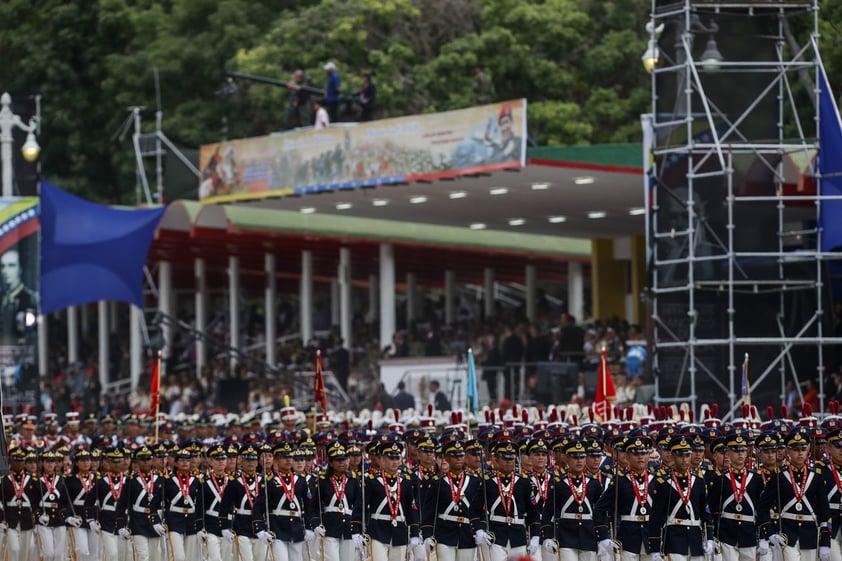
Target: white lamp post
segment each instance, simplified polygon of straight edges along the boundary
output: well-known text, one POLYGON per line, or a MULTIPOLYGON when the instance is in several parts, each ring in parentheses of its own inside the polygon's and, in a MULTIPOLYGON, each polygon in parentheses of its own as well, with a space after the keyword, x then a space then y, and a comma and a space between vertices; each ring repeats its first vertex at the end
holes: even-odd
POLYGON ((13 171, 12 154, 13 132, 14 128, 18 128, 28 133, 26 141, 22 148, 22 154, 27 161, 32 162, 36 160, 41 151, 34 134, 37 127, 37 119, 33 117, 28 124, 24 124, 20 117, 11 111, 11 96, 7 93, 3 93, 0 97, 0 165, 2 165, 2 197, 13 197, 13 171))

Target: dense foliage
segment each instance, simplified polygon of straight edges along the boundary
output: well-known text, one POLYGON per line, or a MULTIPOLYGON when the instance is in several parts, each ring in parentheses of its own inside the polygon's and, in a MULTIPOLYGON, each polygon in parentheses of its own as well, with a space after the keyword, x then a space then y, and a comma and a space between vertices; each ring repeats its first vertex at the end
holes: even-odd
MULTIPOLYGON (((187 147, 229 138, 263 134, 281 127, 288 92, 265 85, 240 83, 236 92, 221 96, 225 71, 235 70, 287 80, 294 69, 303 68, 317 88, 324 84, 323 64, 330 59, 338 64, 346 92, 358 90, 363 72, 373 71, 378 88, 378 117, 445 110, 473 104, 473 70, 477 63, 485 64, 499 99, 528 97, 531 140, 541 145, 637 141, 639 137, 639 114, 649 109, 649 79, 639 63, 647 38, 644 28, 651 0, 40 0, 6 0, 0 3, 0 89, 17 95, 33 93, 43 95, 43 172, 60 184, 93 199, 112 202, 134 202, 134 159, 129 139, 116 136, 131 106, 144 105, 145 130, 153 128, 156 103, 153 69, 158 69, 165 133, 187 147)), ((833 22, 842 21, 842 2, 823 0, 821 43, 831 81, 842 85, 842 34, 833 22)), ((795 30, 799 41, 809 40, 808 30, 795 30)))

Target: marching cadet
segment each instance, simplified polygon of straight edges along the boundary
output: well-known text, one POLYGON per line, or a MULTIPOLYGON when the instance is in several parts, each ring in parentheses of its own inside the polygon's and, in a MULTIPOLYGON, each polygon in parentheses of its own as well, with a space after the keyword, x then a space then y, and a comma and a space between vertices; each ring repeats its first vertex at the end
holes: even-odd
POLYGON ((155 511, 162 511, 166 529, 159 523, 153 523, 154 531, 166 539, 166 544, 171 561, 181 561, 197 559, 201 557, 199 537, 198 533, 203 522, 203 517, 197 505, 203 484, 202 478, 191 470, 192 455, 189 450, 182 448, 177 451, 175 457, 175 470, 170 474, 166 474, 157 480, 155 492, 151 508, 155 511))
POLYGON ((778 469, 772 474, 761 495, 758 510, 758 522, 761 538, 757 550, 761 556, 767 555, 770 546, 781 549, 785 560, 793 559, 829 561, 830 557, 830 536, 829 531, 830 515, 827 492, 822 482, 826 468, 820 466, 808 467, 810 433, 807 428, 797 427, 786 434, 785 441, 789 454, 789 465, 778 469), (778 524, 773 524, 770 515, 773 506, 779 514, 778 524))
POLYGON ((475 476, 482 476, 484 471, 483 460, 483 448, 481 443, 475 439, 471 439, 464 444, 465 450, 465 468, 468 473, 475 476))
POLYGON ((726 455, 728 456, 730 468, 724 471, 715 470, 708 493, 708 502, 713 515, 716 536, 719 542, 723 561, 755 561, 757 540, 756 509, 764 486, 763 479, 755 471, 747 469, 748 433, 743 430, 736 430, 728 433, 725 437, 726 455))
POLYGON ((517 557, 527 554, 533 557, 539 551, 540 529, 540 513, 537 507, 537 501, 533 501, 536 491, 531 484, 530 479, 515 472, 515 463, 517 451, 510 441, 497 444, 491 452, 495 457, 495 473, 483 475, 484 496, 487 507, 489 532, 494 538, 490 550, 490 561, 504 561, 510 555, 517 557))
POLYGON ((464 472, 464 446, 459 440, 453 440, 443 446, 443 453, 447 462, 448 470, 444 473, 427 477, 422 484, 421 530, 425 547, 431 551, 435 551, 435 557, 440 561, 474 561, 477 545, 491 546, 492 541, 486 530, 486 522, 481 518, 484 507, 481 480, 464 472))
POLYGON ((207 561, 231 561, 233 557, 232 544, 222 538, 222 515, 221 511, 223 499, 227 486, 232 478, 225 470, 227 463, 227 449, 220 444, 209 448, 207 455, 210 466, 204 479, 202 488, 205 520, 205 529, 207 533, 207 561))
MULTIPOLYGON (((262 483, 253 506, 252 523, 256 537, 267 548, 271 548, 270 557, 282 561, 297 561, 303 558, 303 541, 311 542, 315 538, 312 530, 306 528, 308 516, 313 505, 305 477, 292 472, 292 457, 293 451, 289 443, 283 442, 275 447, 273 452, 278 461, 276 474, 269 475, 262 483)), ((265 554, 259 557, 255 551, 255 561, 260 561, 265 558, 265 554)))
POLYGON ((437 465, 435 461, 435 453, 437 445, 436 441, 429 435, 418 441, 416 446, 417 460, 415 464, 415 472, 420 480, 424 480, 425 476, 435 474, 437 470, 437 465))
POLYGON ((126 526, 126 511, 118 509, 118 503, 126 486, 126 475, 120 471, 124 456, 121 449, 113 447, 105 450, 102 455, 102 471, 97 476, 93 491, 88 496, 85 511, 96 515, 96 519, 89 519, 87 524, 98 534, 102 548, 102 554, 104 559, 119 561, 125 561, 128 553, 124 543, 118 537, 118 529, 126 526))
POLYGON ((583 439, 569 438, 563 449, 567 462, 566 472, 556 474, 553 479, 541 519, 541 535, 545 549, 558 555, 561 561, 595 561, 597 546, 594 530, 593 509, 602 491, 598 481, 584 473, 587 451, 583 439))
POLYGON ((534 499, 539 515, 542 511, 549 492, 549 488, 552 477, 547 468, 548 456, 549 451, 545 441, 541 439, 531 439, 527 447, 527 452, 530 456, 530 461, 531 471, 528 477, 535 491, 534 499))
POLYGON ((79 520, 71 515, 69 497, 65 487, 61 484, 62 478, 57 471, 62 459, 59 453, 47 450, 41 455, 43 472, 38 482, 39 500, 36 509, 38 516, 38 524, 35 529, 38 534, 36 541, 41 553, 40 558, 44 561, 60 561, 64 559, 65 555, 67 528, 66 524, 79 525, 79 520))
POLYGON ((652 508, 652 496, 650 492, 654 475, 648 468, 649 459, 652 451, 653 443, 650 438, 640 432, 630 434, 623 447, 628 465, 627 470, 620 470, 612 479, 594 507, 594 523, 599 555, 613 560, 615 544, 619 547, 620 559, 624 561, 638 561, 651 559, 646 550, 648 540, 647 525, 652 508), (615 543, 611 540, 611 528, 615 529, 615 543))
POLYGON ((664 556, 672 561, 699 560, 704 556, 711 556, 714 552, 714 543, 712 537, 712 521, 707 504, 705 483, 703 477, 690 469, 691 438, 684 435, 671 437, 668 446, 669 454, 672 459, 672 470, 658 472, 651 490, 653 499, 648 531, 649 535, 649 548, 653 561, 663 561, 664 556))
POLYGON ((72 515, 80 519, 80 526, 74 528, 75 524, 70 524, 68 530, 71 537, 71 545, 75 545, 75 553, 77 561, 93 561, 99 559, 99 538, 97 533, 91 530, 87 520, 95 518, 95 514, 86 507, 87 498, 92 492, 95 482, 95 476, 91 469, 91 453, 85 449, 79 449, 73 455, 73 468, 72 473, 64 478, 63 482, 71 504, 72 515))
POLYGON ((9 452, 10 468, 10 473, 4 477, 0 483, 0 494, 2 494, 3 507, 1 512, 2 518, 2 528, 5 535, 5 548, 10 560, 20 559, 25 560, 29 558, 33 540, 32 536, 34 523, 33 506, 37 504, 39 496, 37 478, 25 471, 24 467, 27 454, 27 450, 21 447, 12 447, 9 452))
POLYGON ((262 476, 257 473, 259 450, 252 444, 243 444, 239 450, 239 459, 241 471, 229 481, 223 496, 222 507, 220 511, 221 533, 224 539, 233 545, 233 559, 240 561, 264 561, 267 549, 257 538, 252 520, 256 498, 264 484, 262 476))
MULTIPOLYGON (((338 440, 327 446, 326 454, 328 463, 327 468, 311 478, 309 494, 314 499, 313 508, 309 509, 309 524, 319 542, 316 547, 323 551, 317 558, 327 561, 349 561, 353 558, 355 543, 352 537, 352 522, 356 521, 357 528, 362 515, 361 506, 361 489, 359 480, 349 476, 348 469, 349 462, 346 449, 338 440)), ((358 529, 355 534, 361 534, 358 529)))
MULTIPOLYGON (((381 472, 374 474, 367 474, 363 490, 365 511, 362 515, 366 522, 365 528, 370 540, 371 555, 372 561, 404 561, 407 550, 414 551, 421 543, 419 535, 419 514, 414 493, 414 476, 400 471, 403 448, 399 443, 381 443, 379 451, 381 459, 381 472)), ((362 533, 359 524, 355 522, 353 533, 354 539, 362 533)))
POLYGON ((611 464, 603 462, 605 456, 602 441, 592 438, 588 438, 584 441, 586 452, 585 473, 590 477, 597 480, 603 490, 604 489, 611 475, 611 464))
POLYGON ((831 514, 830 537, 831 559, 842 559, 842 548, 840 548, 840 540, 842 540, 842 532, 840 532, 840 525, 842 521, 840 514, 842 510, 842 480, 839 472, 842 467, 842 428, 836 428, 827 433, 827 449, 830 459, 822 471, 824 484, 827 494, 831 514))
POLYGON ((781 439, 777 432, 771 431, 763 431, 755 440, 755 447, 758 463, 757 471, 761 476, 765 484, 770 475, 778 468, 777 456, 777 451, 781 444, 781 439))
POLYGON ((125 540, 129 540, 132 550, 132 560, 137 561, 159 561, 162 549, 161 538, 155 529, 155 525, 160 523, 160 518, 157 512, 152 509, 152 505, 156 487, 160 477, 152 471, 153 453, 152 449, 145 445, 136 449, 133 454, 135 472, 129 476, 125 490, 121 493, 117 507, 119 511, 127 513, 127 526, 120 528, 117 533, 125 540))

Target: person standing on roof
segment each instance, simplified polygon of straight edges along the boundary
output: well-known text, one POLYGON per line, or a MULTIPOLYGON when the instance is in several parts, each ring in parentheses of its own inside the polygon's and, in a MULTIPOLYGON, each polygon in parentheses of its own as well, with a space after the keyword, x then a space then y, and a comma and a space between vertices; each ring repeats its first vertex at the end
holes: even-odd
POLYGON ((338 119, 338 109, 340 101, 341 91, 341 79, 335 64, 331 61, 324 65, 324 69, 327 74, 327 79, 323 104, 327 111, 331 121, 335 123, 338 119))

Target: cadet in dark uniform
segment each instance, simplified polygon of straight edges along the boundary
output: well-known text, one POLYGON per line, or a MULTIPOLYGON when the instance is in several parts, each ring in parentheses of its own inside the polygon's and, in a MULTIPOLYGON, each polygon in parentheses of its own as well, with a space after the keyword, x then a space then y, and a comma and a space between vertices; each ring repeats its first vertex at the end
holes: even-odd
POLYGON ((91 454, 88 450, 80 449, 73 453, 73 472, 65 477, 63 481, 69 498, 70 498, 72 514, 81 521, 80 526, 75 528, 73 523, 68 531, 71 535, 71 544, 75 544, 76 558, 80 561, 88 561, 89 556, 95 559, 99 559, 99 535, 89 527, 87 520, 95 518, 95 513, 86 506, 89 495, 91 495, 96 480, 95 475, 91 470, 91 454))
POLYGON ((152 506, 156 486, 160 477, 152 471, 153 452, 149 447, 144 445, 134 451, 134 465, 137 471, 132 474, 126 483, 126 487, 118 502, 118 510, 127 512, 127 526, 119 529, 118 534, 125 539, 131 539, 131 546, 133 550, 132 558, 136 561, 159 561, 161 549, 161 537, 155 529, 155 525, 160 525, 161 520, 157 511, 153 510, 152 506))
POLYGON ((88 497, 86 511, 96 515, 96 519, 89 519, 88 523, 92 529, 98 533, 101 541, 103 559, 122 561, 125 557, 124 553, 125 549, 118 538, 118 529, 126 526, 127 520, 127 511, 118 509, 118 503, 126 486, 126 475, 122 471, 122 464, 125 456, 120 448, 107 448, 102 455, 102 464, 101 471, 97 476, 93 491, 88 497))
POLYGON ((372 561, 402 561, 406 558, 407 548, 411 551, 420 545, 419 512, 414 491, 413 475, 400 472, 403 449, 399 442, 381 443, 379 451, 381 470, 378 474, 367 474, 365 482, 365 511, 366 531, 370 539, 369 545, 372 561))
POLYGON ((422 523, 421 530, 425 546, 434 551, 438 561, 474 561, 477 545, 491 546, 491 540, 486 530, 486 524, 482 515, 484 507, 481 479, 464 472, 464 446, 459 440, 453 440, 444 445, 442 450, 448 464, 449 472, 437 475, 428 476, 422 484, 421 492, 422 500, 422 523))
POLYGON ((495 472, 483 475, 483 484, 489 522, 489 531, 494 539, 490 551, 490 561, 504 561, 510 555, 518 557, 528 554, 533 557, 539 550, 540 530, 540 515, 535 498, 537 491, 531 484, 529 479, 515 473, 515 462, 517 451, 511 442, 500 442, 492 450, 492 454, 495 458, 495 472))
POLYGON ((40 499, 37 504, 38 524, 35 529, 38 534, 37 544, 40 549, 40 558, 44 561, 65 561, 65 554, 68 520, 78 524, 78 519, 71 516, 70 502, 65 487, 61 483, 62 477, 58 472, 58 468, 63 459, 60 453, 48 450, 41 454, 43 473, 40 478, 38 488, 40 499))
POLYGON ((240 466, 241 470, 229 483, 225 490, 220 514, 221 532, 224 539, 233 545, 234 560, 243 561, 264 561, 266 553, 266 547, 257 538, 255 528, 252 522, 256 499, 264 484, 262 476, 256 472, 259 458, 259 450, 252 444, 243 444, 239 449, 240 466))
POLYGON ((593 509, 602 491, 599 481, 584 473, 587 452, 584 440, 576 438, 569 439, 563 449, 567 462, 567 470, 554 476, 541 519, 541 533, 544 549, 551 551, 558 550, 559 561, 596 561, 597 544, 594 530, 593 509))
POLYGON ((691 437, 683 435, 671 437, 669 444, 669 451, 672 458, 672 470, 659 472, 652 487, 653 502, 648 529, 649 535, 649 551, 654 561, 661 561, 666 558, 672 561, 682 561, 688 559, 697 559, 701 560, 702 556, 711 556, 714 549, 712 519, 708 508, 705 483, 703 477, 690 469, 691 437))
POLYGON ((770 546, 783 550, 783 559, 817 559, 825 561, 830 560, 830 536, 829 532, 830 514, 827 493, 822 481, 825 469, 821 466, 809 467, 806 462, 809 455, 810 432, 804 427, 797 427, 786 435, 785 442, 789 452, 789 465, 772 473, 761 495, 758 510, 758 521, 760 532, 759 554, 764 556, 770 546), (770 514, 773 508, 779 513, 778 523, 773 525, 770 514))
POLYGON ((202 489, 205 524, 205 529, 207 533, 207 561, 220 561, 231 558, 232 551, 231 544, 222 538, 222 515, 221 511, 224 494, 228 484, 233 478, 225 472, 227 461, 227 449, 219 444, 210 448, 207 453, 210 468, 205 475, 202 489))
POLYGON ((822 471, 825 489, 827 493, 831 516, 830 537, 831 559, 842 559, 842 549, 839 544, 842 539, 842 532, 840 532, 840 524, 842 524, 842 476, 840 472, 842 468, 842 429, 836 428, 827 433, 827 451, 830 459, 822 471))
POLYGON ((167 527, 167 535, 163 536, 160 528, 152 527, 166 539, 171 561, 183 561, 201 558, 199 537, 198 533, 204 521, 198 505, 203 483, 201 476, 191 471, 192 454, 189 450, 182 448, 175 453, 175 471, 171 474, 166 474, 156 482, 156 491, 151 508, 155 511, 163 511, 163 517, 167 527))
POLYGON ((9 559, 27 559, 33 546, 33 505, 37 504, 40 495, 36 478, 26 472, 24 468, 27 450, 21 447, 12 447, 9 452, 10 468, 10 473, 4 477, 0 483, 0 494, 2 494, 3 507, 0 513, 5 536, 5 547, 9 559))
POLYGON ((337 440, 327 447, 326 451, 328 467, 312 478, 310 494, 315 501, 308 515, 310 519, 309 525, 316 535, 315 549, 319 552, 315 557, 324 561, 349 561, 353 559, 355 545, 352 535, 361 533, 360 522, 362 514, 360 481, 348 473, 349 462, 346 448, 337 440), (356 522, 353 532, 352 524, 356 522))

